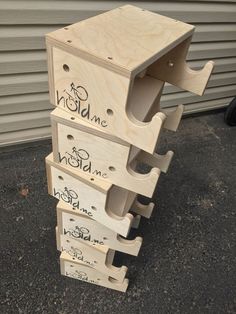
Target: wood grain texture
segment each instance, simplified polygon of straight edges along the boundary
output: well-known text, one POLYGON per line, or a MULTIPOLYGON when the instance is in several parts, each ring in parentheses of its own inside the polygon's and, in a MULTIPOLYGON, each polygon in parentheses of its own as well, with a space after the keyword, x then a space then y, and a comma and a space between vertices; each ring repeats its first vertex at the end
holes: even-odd
POLYGON ((145 77, 130 81, 128 78, 91 63, 55 48, 53 48, 53 62, 50 66, 53 70, 54 87, 50 92, 53 104, 90 123, 102 129, 106 129, 108 133, 115 135, 128 142, 151 153, 154 151, 162 124, 166 117, 158 111, 149 123, 144 123, 136 118, 144 115, 158 98, 164 84, 158 80, 145 77), (139 108, 143 109, 141 114, 139 108), (140 94, 138 98, 137 94, 140 94))
POLYGON ((108 227, 103 225, 82 212, 77 211, 63 201, 59 201, 57 205, 57 222, 58 230, 59 234, 63 234, 69 236, 74 239, 79 239, 84 242, 88 242, 101 245, 117 251, 132 255, 137 256, 141 247, 142 242, 142 238, 138 236, 133 239, 126 239, 122 238, 119 234, 112 230, 108 227), (86 234, 82 234, 84 230, 86 234))
POLYGON ((89 55, 97 63, 113 70, 119 68, 120 72, 125 74, 129 72, 136 74, 144 69, 153 62, 162 56, 186 38, 192 35, 194 27, 185 23, 153 13, 131 5, 126 5, 121 7, 69 26, 68 28, 64 28, 47 34, 47 38, 48 42, 57 43, 66 50, 71 49, 79 56, 89 55))
MULTIPOLYGON (((161 171, 166 172, 170 163, 170 159, 168 154, 161 156, 157 154, 152 155, 147 153, 141 161, 146 164, 153 167, 148 173, 142 174, 137 171, 131 164, 139 153, 139 150, 134 149, 131 145, 126 142, 122 142, 119 138, 109 135, 105 131, 101 131, 82 120, 75 118, 61 109, 57 108, 52 112, 51 117, 53 124, 53 138, 54 160, 79 173, 87 173, 92 177, 102 179, 129 190, 146 196, 151 197, 157 183, 161 171)), ((169 129, 176 130, 182 115, 183 107, 180 107, 165 120, 170 123, 165 126, 169 129)))
POLYGON ((69 204, 72 208, 74 207, 79 212, 83 212, 88 216, 96 220, 102 224, 122 235, 126 236, 131 228, 133 217, 129 212, 123 216, 118 216, 112 212, 112 208, 116 207, 119 212, 118 208, 125 206, 125 198, 122 203, 123 189, 119 189, 115 188, 114 190, 112 184, 98 178, 94 179, 83 173, 77 174, 73 169, 70 171, 64 166, 53 162, 52 157, 51 153, 46 159, 46 163, 50 168, 50 176, 47 180, 51 180, 50 184, 51 188, 50 194, 56 198, 69 204), (120 193, 119 203, 115 202, 116 198, 113 199, 112 194, 121 192, 120 193), (110 194, 110 200, 108 203, 108 194, 110 194))
MULTIPOLYGON (((193 26, 167 18, 133 6, 127 5, 84 21, 69 26, 47 35, 47 44, 49 55, 49 73, 50 97, 53 104, 76 115, 92 124, 97 123, 97 127, 106 128, 107 132, 120 138, 150 153, 154 152, 160 130, 165 121, 166 117, 160 110, 156 110, 155 114, 143 123, 146 114, 155 111, 150 109, 155 102, 159 106, 160 95, 163 88, 163 82, 166 81, 183 89, 202 95, 205 89, 212 71, 214 63, 209 61, 201 71, 195 71, 189 68, 186 63, 186 58, 194 28, 193 26), (95 34, 98 29, 101 36, 95 39, 95 34), (152 80, 146 73, 159 80, 152 80), (111 26, 111 31, 107 32, 107 25, 111 26), (141 110, 143 119, 138 116, 141 110), (125 55, 121 54, 125 50, 125 55)), ((166 122, 166 126, 171 124, 166 122)))
POLYGON ((83 281, 101 286, 111 289, 117 290, 120 291, 125 292, 128 286, 128 279, 125 279, 121 282, 109 277, 109 276, 101 273, 96 270, 96 269, 75 261, 68 253, 64 252, 62 252, 60 256, 60 260, 61 274, 65 276, 69 277, 83 281))
POLYGON ((115 252, 107 247, 107 246, 96 244, 89 242, 81 241, 78 239, 74 239, 68 236, 64 235, 58 233, 58 229, 56 228, 57 247, 60 252, 64 251, 71 256, 73 260, 93 268, 100 272, 121 282, 123 281, 125 277, 128 270, 126 266, 117 267, 113 265, 113 260, 115 252))
POLYGON ((212 61, 207 62, 204 66, 204 68, 198 71, 191 69, 186 62, 187 55, 191 41, 191 37, 189 37, 169 52, 155 62, 148 68, 147 73, 152 76, 159 79, 167 82, 184 90, 192 92, 198 95, 203 95, 204 92, 211 75, 214 66, 214 62, 212 61))

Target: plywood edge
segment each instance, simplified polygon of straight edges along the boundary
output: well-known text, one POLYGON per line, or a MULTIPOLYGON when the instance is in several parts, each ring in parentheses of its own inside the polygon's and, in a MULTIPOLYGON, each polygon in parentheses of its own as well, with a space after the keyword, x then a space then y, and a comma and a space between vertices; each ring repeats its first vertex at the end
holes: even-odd
POLYGON ((194 26, 193 29, 179 38, 174 43, 171 43, 165 47, 162 51, 157 54, 155 54, 140 65, 138 67, 131 69, 131 78, 135 77, 137 74, 141 72, 147 68, 156 61, 162 57, 177 46, 182 42, 193 35, 194 31, 194 26))
POLYGON ((61 49, 66 52, 69 53, 73 54, 73 55, 81 58, 89 62, 107 69, 107 70, 112 71, 120 75, 130 78, 131 76, 131 71, 130 71, 123 67, 115 64, 109 63, 104 59, 97 57, 91 53, 82 50, 74 47, 72 46, 68 43, 64 43, 54 38, 52 33, 50 33, 46 35, 46 41, 49 46, 55 47, 61 49))
POLYGON ((79 176, 78 174, 75 170, 71 169, 69 169, 65 166, 60 165, 62 164, 56 163, 53 159, 53 153, 50 153, 45 159, 47 165, 54 167, 60 171, 61 171, 71 176, 76 179, 81 181, 85 184, 90 186, 103 193, 107 193, 110 189, 112 185, 113 184, 106 182, 108 181, 101 180, 97 178, 91 181, 89 176, 82 173, 81 172, 79 176))
POLYGON ((189 37, 193 36, 194 29, 188 33, 183 35, 182 37, 175 41, 174 45, 172 44, 167 45, 162 51, 157 54, 155 54, 150 58, 146 60, 136 68, 132 68, 128 69, 121 66, 117 64, 107 62, 107 60, 98 57, 90 53, 74 47, 68 43, 64 43, 58 40, 53 37, 53 33, 46 34, 46 42, 48 47, 55 47, 64 51, 72 54, 94 64, 102 67, 108 69, 106 70, 112 71, 118 74, 132 79, 138 74, 144 70, 154 62, 163 56, 183 41, 189 37))
POLYGON ((51 120, 55 121, 59 123, 65 124, 73 128, 81 130, 81 131, 89 133, 93 135, 98 136, 113 142, 126 146, 130 146, 130 144, 120 139, 119 138, 108 133, 104 130, 100 129, 93 125, 76 116, 75 116, 60 108, 56 108, 51 112, 50 117, 51 115, 51 120), (73 117, 73 119, 70 118, 73 117))
MULTIPOLYGON (((175 47, 187 38, 192 36, 195 28, 194 26, 150 11, 142 9, 142 8, 128 4, 114 9, 104 13, 85 20, 46 34, 46 42, 51 45, 72 53, 74 55, 83 58, 83 59, 114 72, 115 72, 124 76, 133 78, 135 76, 140 72, 144 70, 151 64, 175 47), (84 50, 83 48, 74 46, 73 41, 73 34, 71 34, 70 28, 75 31, 79 31, 80 25, 89 27, 89 22, 98 19, 101 23, 102 16, 111 14, 111 17, 115 18, 119 18, 119 14, 112 12, 121 11, 118 9, 122 9, 135 14, 140 11, 147 11, 151 18, 155 18, 154 19, 154 23, 158 24, 155 20, 160 19, 160 24, 162 24, 164 19, 165 23, 171 23, 175 22, 182 27, 182 31, 165 46, 155 52, 151 57, 147 58, 147 56, 140 60, 138 66, 126 65, 127 66, 120 64, 120 63, 100 55, 96 55, 96 51, 84 50)), ((178 28, 178 25, 175 26, 178 28)))

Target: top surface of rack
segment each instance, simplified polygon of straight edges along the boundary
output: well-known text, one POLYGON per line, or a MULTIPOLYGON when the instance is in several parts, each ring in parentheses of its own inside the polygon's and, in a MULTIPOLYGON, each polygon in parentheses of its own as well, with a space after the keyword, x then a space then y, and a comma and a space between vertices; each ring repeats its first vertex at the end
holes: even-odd
POLYGON ((64 49, 72 53, 108 68, 116 70, 123 74, 127 74, 131 72, 137 73, 142 70, 169 51, 192 34, 194 30, 194 26, 129 5, 126 5, 80 22, 47 34, 47 41, 64 49))

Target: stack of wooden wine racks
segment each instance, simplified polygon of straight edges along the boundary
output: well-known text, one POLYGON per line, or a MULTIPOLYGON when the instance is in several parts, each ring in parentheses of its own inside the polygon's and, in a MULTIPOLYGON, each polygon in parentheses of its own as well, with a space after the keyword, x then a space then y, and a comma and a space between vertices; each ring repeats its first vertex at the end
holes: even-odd
POLYGON ((112 265, 115 251, 121 252, 137 256, 142 245, 142 238, 126 239, 131 228, 137 228, 141 215, 150 219, 154 204, 143 205, 137 200, 138 194, 152 198, 160 173, 167 171, 173 155, 172 150, 163 155, 155 153, 158 139, 163 128, 175 131, 182 116, 183 106, 179 105, 171 112, 161 110, 160 99, 165 82, 188 91, 201 95, 204 91, 213 68, 213 62, 208 62, 202 70, 190 70, 185 62, 194 29, 193 26, 129 5, 127 5, 55 31, 46 36, 47 47, 50 96, 51 103, 57 107, 51 114, 53 151, 46 159, 49 194, 60 200, 57 206, 57 225, 56 230, 57 246, 61 253, 60 259, 61 273, 66 276, 120 291, 126 291, 128 283, 126 266, 118 267, 112 265), (140 163, 148 165, 151 170, 146 173, 140 173, 140 163))

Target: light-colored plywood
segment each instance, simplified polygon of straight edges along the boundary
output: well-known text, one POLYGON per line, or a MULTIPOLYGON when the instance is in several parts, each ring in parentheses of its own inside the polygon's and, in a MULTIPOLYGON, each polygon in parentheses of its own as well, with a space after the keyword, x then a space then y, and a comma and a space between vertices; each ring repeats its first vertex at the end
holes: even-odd
POLYGON ((88 242, 81 241, 77 239, 76 240, 72 238, 58 233, 58 229, 56 228, 57 247, 60 252, 64 251, 70 255, 74 261, 78 261, 79 262, 95 269, 102 273, 114 278, 119 281, 123 281, 126 275, 127 271, 127 267, 125 266, 117 267, 113 265, 113 260, 115 251, 110 249, 106 246, 101 245, 88 242))
POLYGON ((68 253, 64 252, 62 252, 60 256, 60 264, 61 274, 65 276, 83 281, 101 286, 112 289, 120 291, 125 292, 128 286, 128 279, 125 279, 121 282, 114 279, 105 274, 99 272, 95 269, 93 268, 78 262, 74 260, 73 259, 68 253))
POLYGON ((63 201, 59 201, 57 208, 57 220, 58 230, 59 234, 65 235, 78 240, 85 242, 89 242, 93 244, 98 244, 107 247, 111 249, 132 255, 137 256, 141 247, 142 241, 142 237, 137 237, 131 240, 124 239, 118 234, 112 230, 108 227, 101 224, 88 216, 82 212, 79 213, 74 209, 63 201))
POLYGON ((143 70, 154 61, 162 56, 179 43, 193 34, 194 26, 163 16, 153 13, 131 5, 126 5, 94 17, 47 34, 47 40, 56 45, 76 52, 76 54, 86 58, 92 59, 96 63, 129 76, 130 71, 135 75, 143 70), (109 24, 109 32, 106 31, 109 24))
POLYGON ((204 93, 206 86, 208 82, 214 66, 214 62, 210 61, 205 65, 203 69, 196 71, 190 69, 186 62, 187 55, 189 47, 191 41, 191 37, 180 43, 177 47, 176 47, 152 64, 149 68, 147 72, 150 75, 161 80, 165 81, 185 90, 187 90, 196 94, 201 95, 204 93))
MULTIPOLYGON (((146 77, 142 78, 137 78, 133 83, 126 77, 75 56, 71 54, 53 47, 53 64, 50 64, 49 80, 50 92, 50 101, 55 105, 75 116, 93 125, 134 145, 152 153, 155 148, 162 125, 166 118, 164 114, 158 111, 148 124, 141 121, 140 115, 145 115, 154 102, 158 99, 163 87, 163 83, 158 80, 146 77)), ((52 48, 48 45, 48 53, 52 48)))
MULTIPOLYGON (((227 58, 224 57, 214 60, 216 64, 215 63, 214 71, 212 72, 216 73, 231 72, 236 70, 236 65, 235 61, 236 59, 235 57, 227 58)), ((194 60, 188 62, 189 67, 195 70, 199 70, 206 65, 206 60, 194 60)))
MULTIPOLYGON (((150 153, 154 152, 160 131, 167 117, 157 109, 149 121, 145 120, 146 114, 155 102, 158 107, 164 80, 186 90, 199 94, 203 93, 213 68, 213 62, 208 62, 202 70, 198 71, 191 70, 186 64, 186 58, 194 28, 193 26, 152 13, 130 5, 126 5, 98 16, 51 33, 47 35, 47 47, 49 55, 49 74, 50 98, 52 103, 100 128, 104 128, 107 132, 120 138, 150 153), (94 37, 99 28, 101 36, 94 41, 94 37), (113 28, 107 33, 107 24, 113 28), (150 75, 158 80, 153 79, 145 74, 150 75), (139 117, 141 111, 143 119, 139 117)), ((166 128, 171 123, 166 122, 166 128)))
POLYGON ((146 218, 150 218, 152 214, 155 204, 152 202, 147 203, 149 204, 143 204, 139 201, 138 200, 138 195, 136 194, 129 193, 129 194, 126 199, 126 205, 123 210, 122 212, 121 210, 116 214, 123 215, 130 211, 133 213, 137 214, 134 218, 132 225, 132 228, 136 228, 137 224, 139 224, 139 220, 140 220, 139 216, 145 217, 146 218))
MULTIPOLYGON (((87 123, 71 116, 58 108, 52 112, 51 116, 52 120, 53 144, 54 160, 65 165, 69 168, 75 169, 78 173, 83 172, 93 177, 98 177, 114 184, 143 195, 151 197, 154 191, 161 170, 167 171, 172 154, 174 153, 170 152, 163 156, 157 154, 151 155, 147 153, 148 158, 139 158, 140 161, 153 167, 148 174, 142 174, 136 171, 130 163, 138 153, 135 148, 135 154, 132 153, 133 147, 129 144, 120 140, 117 137, 111 136, 104 132, 99 131, 97 128, 93 128, 87 123)), ((173 120, 173 125, 175 124, 173 120)))
POLYGON ((160 174, 159 168, 153 168, 148 175, 146 174, 140 174, 133 170, 128 163, 130 147, 128 146, 109 141, 93 134, 69 127, 63 124, 58 124, 57 129, 58 147, 54 151, 54 155, 57 161, 69 168, 72 168, 80 174, 82 172, 87 174, 94 178, 101 178, 111 183, 125 188, 137 193, 141 193, 146 196, 152 196, 154 190, 160 174))
POLYGON ((154 156, 151 155, 141 150, 137 156, 137 160, 144 163, 149 165, 150 166, 155 167, 157 164, 160 170, 165 173, 168 171, 169 166, 174 154, 172 151, 169 151, 165 154, 167 155, 162 155, 154 154, 154 156))
POLYGON ((63 166, 53 162, 51 153, 46 159, 46 163, 48 180, 48 191, 52 196, 69 204, 70 206, 75 208, 77 212, 82 212, 110 228, 121 235, 126 236, 131 228, 133 217, 129 212, 123 217, 116 215, 112 212, 112 208, 115 207, 119 208, 125 206, 126 199, 124 197, 127 192, 125 189, 115 187, 101 179, 94 179, 82 173, 78 176, 73 170, 69 171, 63 166), (120 195, 119 203, 114 204, 112 196, 113 193, 119 193, 120 195), (110 194, 109 203, 108 200, 108 194, 110 194))
POLYGON ((133 211, 137 214, 142 216, 146 218, 150 218, 152 214, 155 204, 151 202, 147 205, 145 205, 138 201, 137 198, 136 198, 131 208, 131 211, 133 211))

